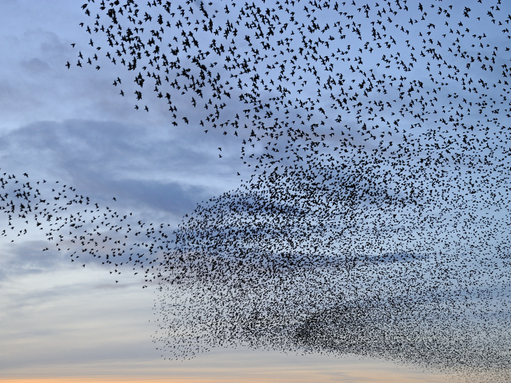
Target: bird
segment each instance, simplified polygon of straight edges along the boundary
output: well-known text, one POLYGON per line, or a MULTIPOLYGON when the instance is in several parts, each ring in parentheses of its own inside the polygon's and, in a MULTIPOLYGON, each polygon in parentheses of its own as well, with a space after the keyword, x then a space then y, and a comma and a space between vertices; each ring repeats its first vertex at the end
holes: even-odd
POLYGON ((172 232, 164 232, 165 224, 148 224, 132 216, 89 202, 80 211, 84 198, 62 198, 71 191, 54 183, 46 184, 43 195, 11 173, 2 177, 2 209, 8 221, 3 236, 25 235, 14 226, 33 218, 60 252, 71 242, 70 258, 98 260, 115 275, 128 266, 144 274, 143 288, 154 282, 160 288, 162 333, 158 340, 171 357, 187 357, 220 345, 247 345, 291 351, 370 356, 451 372, 467 377, 478 375, 480 381, 510 381, 509 292, 509 149, 509 68, 503 42, 509 40, 509 14, 494 2, 411 4, 400 1, 379 2, 285 1, 250 3, 171 3, 154 0, 143 7, 87 3, 83 25, 86 60, 79 51, 77 65, 98 55, 98 61, 114 58, 133 75, 136 100, 154 88, 157 102, 169 109, 169 127, 199 128, 223 142, 218 148, 224 155, 239 144, 240 167, 250 175, 238 187, 197 205, 172 232), (71 217, 65 214, 68 202, 81 213, 71 217), (98 30, 89 24, 90 14, 97 14, 98 30), (86 29, 105 36, 93 41, 86 29))

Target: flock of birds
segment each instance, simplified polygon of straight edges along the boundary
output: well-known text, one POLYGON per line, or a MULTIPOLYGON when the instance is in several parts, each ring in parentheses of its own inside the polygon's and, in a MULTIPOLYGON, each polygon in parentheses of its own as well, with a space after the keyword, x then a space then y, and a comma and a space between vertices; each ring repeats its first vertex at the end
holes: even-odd
POLYGON ((9 220, 3 236, 22 236, 30 224, 47 231, 48 239, 82 266, 91 261, 108 265, 115 274, 128 267, 159 285, 160 336, 155 337, 164 356, 185 357, 219 346, 247 346, 293 351, 367 355, 451 372, 472 381, 511 381, 510 292, 511 259, 510 168, 511 128, 504 123, 511 117, 509 98, 511 8, 499 0, 455 2, 382 1, 378 2, 291 0, 253 3, 154 0, 140 5, 133 0, 89 1, 82 8, 90 21, 80 24, 90 36, 89 46, 79 48, 77 66, 121 65, 113 83, 123 96, 133 93, 137 109, 168 107, 170 124, 238 139, 242 163, 253 170, 249 179, 241 182, 239 187, 201 204, 171 233, 168 225, 152 225, 96 204, 69 187, 3 173, 1 207, 9 220), (120 78, 123 73, 133 73, 133 83, 120 78))

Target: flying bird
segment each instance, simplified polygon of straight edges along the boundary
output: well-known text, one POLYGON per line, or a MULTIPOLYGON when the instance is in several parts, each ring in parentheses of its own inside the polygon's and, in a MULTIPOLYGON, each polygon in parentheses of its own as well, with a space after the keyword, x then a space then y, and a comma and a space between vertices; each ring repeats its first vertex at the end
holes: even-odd
MULTIPOLYGON (((366 355, 479 377, 479 381, 510 381, 509 292, 509 164, 509 64, 504 42, 511 38, 508 27, 511 17, 499 1, 427 4, 387 1, 377 3, 318 1, 276 1, 272 3, 201 2, 89 3, 84 7, 84 53, 78 52, 78 63, 105 60, 98 69, 117 64, 116 85, 123 76, 132 76, 136 101, 154 90, 156 105, 168 107, 169 128, 199 129, 239 144, 240 164, 252 172, 240 186, 197 206, 172 234, 90 202, 87 213, 80 210, 84 198, 69 201, 81 215, 66 216, 63 196, 70 193, 54 184, 55 192, 35 193, 13 176, 4 174, 2 206, 10 224, 4 235, 25 233, 9 228, 40 210, 37 222, 61 252, 68 238, 79 247, 70 247, 70 258, 100 260, 116 274, 126 265, 144 273, 144 288, 151 279, 167 294, 160 307, 164 321, 160 340, 165 351, 181 358, 216 346, 241 344, 292 351, 366 355), (107 223, 112 235, 106 236, 105 249, 99 250, 100 228, 107 223), (195 298, 175 305, 168 303, 176 292, 195 298), (85 233, 89 221, 99 226, 85 233), (68 217, 57 224, 56 216, 68 217)), ((223 142, 218 151, 228 152, 223 142)))

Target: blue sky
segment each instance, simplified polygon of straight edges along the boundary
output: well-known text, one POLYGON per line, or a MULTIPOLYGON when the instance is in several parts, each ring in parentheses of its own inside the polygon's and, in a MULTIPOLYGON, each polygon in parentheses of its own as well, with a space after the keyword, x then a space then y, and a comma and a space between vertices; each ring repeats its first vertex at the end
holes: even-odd
MULTIPOLYGON (((68 184, 93 201, 144 222, 165 223, 174 228, 204 200, 236 190, 258 162, 240 158, 240 141, 249 138, 250 129, 238 136, 222 134, 222 129, 210 128, 207 135, 198 123, 203 117, 175 93, 182 114, 190 116, 190 124, 172 125, 167 106, 145 87, 144 100, 151 111, 136 110, 130 75, 123 69, 126 97, 119 97, 119 88, 111 85, 121 69, 105 63, 99 71, 92 66, 76 67, 77 51, 93 54, 87 35, 79 25, 84 19, 81 3, 65 1, 6 0, 0 3, 0 51, 5 52, 0 58, 0 165, 2 173, 15 174, 20 180, 27 171, 31 183, 48 180, 47 188, 68 184), (73 63, 69 70, 64 64, 73 63)), ((220 349, 185 362, 164 360, 152 339, 160 323, 168 324, 159 311, 158 301, 171 298, 172 288, 163 294, 153 287, 142 289, 143 279, 127 270, 115 277, 97 261, 88 261, 85 268, 69 261, 69 255, 53 250, 42 252, 49 242, 31 222, 27 236, 0 239, 0 343, 7 345, 0 353, 0 378, 25 379, 68 377, 123 379, 135 376, 141 379, 165 378, 178 382, 209 377, 211 381, 234 380, 240 377, 255 380, 295 381, 384 382, 447 382, 445 376, 368 358, 285 355, 279 352, 220 349)), ((441 118, 460 110, 450 97, 458 93, 474 102, 473 113, 462 122, 476 125, 476 131, 468 138, 484 140, 484 131, 478 130, 480 121, 490 127, 489 146, 501 165, 495 173, 483 167, 470 176, 463 167, 451 187, 454 195, 465 186, 464 180, 477 181, 481 191, 476 195, 486 202, 490 191, 498 193, 492 199, 508 203, 507 145, 499 143, 509 116, 509 103, 500 73, 476 69, 469 73, 477 80, 500 86, 473 94, 461 89, 460 80, 442 88, 433 81, 443 75, 425 73, 429 60, 421 58, 417 48, 414 78, 427 84, 422 93, 428 102, 437 101, 425 112, 431 124, 443 125, 441 118), (486 91, 489 117, 482 118, 475 112, 480 93, 486 91), (491 111, 499 122, 492 121, 491 111)), ((367 152, 384 147, 392 140, 396 146, 402 139, 385 137, 383 146, 369 140, 359 126, 381 118, 381 132, 399 118, 393 101, 400 92, 387 84, 389 106, 380 114, 348 112, 351 107, 345 106, 342 123, 351 126, 353 141, 367 152)), ((472 238, 463 239, 459 249, 466 249, 493 231, 497 237, 488 243, 505 248, 509 232, 505 227, 508 204, 499 211, 481 202, 488 217, 495 213, 495 219, 479 219, 477 227, 459 227, 461 234, 474 233, 472 238)), ((477 296, 493 296, 483 288, 495 286, 498 304, 507 305, 510 289, 500 288, 510 279, 505 272, 510 263, 490 260, 477 266, 473 276, 482 292, 471 297, 484 308, 477 296), (489 271, 496 265, 503 268, 498 272, 489 271)), ((391 71, 383 68, 385 59, 376 56, 383 66, 375 66, 367 52, 361 53, 364 61, 363 69, 373 69, 377 79, 401 73, 398 57, 409 60, 405 34, 399 35, 397 45, 382 52, 391 63, 391 71)), ((378 265, 376 273, 395 274, 399 282, 376 278, 370 284, 357 286, 369 296, 377 295, 378 290, 410 283, 415 275, 406 275, 406 268, 378 265)), ((285 298, 313 306, 315 281, 297 279, 275 289, 285 298), (295 283, 306 291, 296 290, 288 294, 285 289, 295 283)), ((297 102, 316 95, 313 75, 304 72, 302 81, 288 85, 297 102)), ((364 77, 351 71, 355 56, 348 53, 337 63, 355 89, 364 77)), ((491 150, 455 139, 454 150, 475 158, 491 150)), ((506 34, 495 33, 490 43, 500 48, 498 60, 509 61, 506 34)), ((502 330, 509 316, 506 308, 501 317, 489 322, 506 345, 510 335, 502 330)), ((426 233, 418 242, 432 239, 458 245, 453 230, 438 236, 426 233)), ((340 40, 339 49, 364 50, 364 44, 347 33, 348 38, 340 40)), ((431 30, 439 37, 448 27, 438 24, 419 38, 412 29, 411 43, 419 44, 431 30)), ((242 111, 243 104, 228 104, 222 116, 227 119, 242 111)), ((351 6, 350 11, 358 12, 356 21, 364 31, 372 22, 351 6)), ((328 92, 318 97, 318 104, 333 113, 328 92)), ((434 70, 451 74, 450 64, 466 64, 460 57, 434 70)), ((213 215, 227 195, 203 207, 213 215)), ((296 234, 305 249, 310 245, 306 229, 296 234)), ((402 179, 391 177, 385 187, 403 187, 402 179)), ((399 117, 404 127, 417 121, 410 115, 399 117)), ((375 179, 389 168, 366 169, 375 179)), ((362 205, 357 208, 359 223, 369 215, 362 205)), ((360 233, 352 233, 358 247, 368 238, 360 233)), ((368 105, 376 109, 381 95, 370 96, 368 105)), ((416 270, 427 270, 435 261, 427 258, 416 270)), ((464 331, 454 323, 447 323, 443 331, 464 331)), ((264 147, 256 143, 253 149, 247 144, 247 152, 262 153, 264 147)), ((337 17, 333 13, 320 22, 335 25, 337 17)), ((308 16, 298 7, 296 18, 305 23, 308 16)), ((386 220, 389 233, 398 223, 389 216, 386 220)), ((304 108, 291 112, 291 118, 308 114, 304 108)), ((317 112, 311 114, 312 123, 322 121, 323 115, 317 112)), ((463 48, 476 57, 478 47, 468 45, 463 48)), ((391 249, 397 238, 389 237, 382 242, 391 249)), ((410 14, 410 18, 421 18, 415 3, 410 14)), ((328 270, 316 273, 317 278, 332 278, 328 270)), ((271 300, 274 293, 260 289, 260 295, 271 300)), ((274 189, 285 195, 285 184, 275 184, 274 189)), ((266 103, 273 96, 269 91, 260 96, 266 103)), ((474 44, 485 31, 475 29, 474 44)), ((473 18, 465 20, 463 28, 472 28, 473 18)), ((391 164, 392 156, 385 151, 380 155, 391 164)), ((283 110, 273 110, 274 116, 285 118, 283 110)), ((324 152, 333 153, 333 137, 324 152)), ((292 27, 279 36, 292 38, 292 27)), ((236 42, 240 49, 245 43, 240 34, 236 42)), ((452 220, 467 218, 452 211, 452 220)), ((408 136, 420 142, 422 132, 408 136)), ((334 295, 320 289, 326 301, 334 295)), ((330 133, 327 127, 318 127, 318 133, 330 133)), ((466 282, 466 273, 452 281, 466 282)), ((421 158, 412 156, 410 163, 417 165, 421 158)), ((431 280, 440 279, 442 274, 436 270, 431 280)), ((234 303, 225 307, 231 311, 239 307, 234 303)), ((262 210, 257 219, 269 219, 262 210)), ((438 142, 445 144, 448 135, 444 134, 438 142)), ((423 221, 413 218, 410 225, 423 221)), ((337 115, 328 116, 332 124, 337 115)), ((277 227, 282 220, 269 223, 277 227)), ((418 112, 418 104, 410 108, 418 112)), ((424 331, 432 330, 424 323, 424 331)), ((219 222, 228 226, 229 220, 219 222)))

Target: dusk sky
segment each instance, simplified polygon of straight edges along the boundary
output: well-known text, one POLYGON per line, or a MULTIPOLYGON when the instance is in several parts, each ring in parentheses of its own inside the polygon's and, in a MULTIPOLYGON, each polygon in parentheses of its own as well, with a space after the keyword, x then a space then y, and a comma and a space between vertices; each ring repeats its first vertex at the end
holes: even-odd
MULTIPOLYGON (((119 76, 128 84, 133 76, 123 67, 103 61, 99 71, 93 66, 76 67, 78 51, 90 54, 89 36, 79 24, 85 20, 81 2, 70 0, 0 0, 0 171, 28 181, 71 186, 95 203, 146 222, 163 223, 173 229, 203 201, 238 188, 253 172, 240 158, 240 139, 212 129, 207 135, 197 121, 172 125, 167 105, 150 93, 150 84, 143 99, 149 107, 149 112, 135 109, 136 100, 132 90, 123 98, 112 82, 119 76)), ((155 283, 146 288, 142 275, 133 275, 129 267, 117 276, 99 262, 71 262, 68 253, 56 251, 43 232, 30 222, 26 236, 0 236, 0 381, 21 383, 52 382, 341 382, 357 383, 368 382, 436 383, 452 381, 453 377, 433 369, 357 355, 302 355, 302 349, 287 353, 247 348, 219 348, 186 360, 171 360, 159 347, 158 322, 163 321, 156 303, 163 298, 155 283)), ((498 119, 509 121, 509 101, 504 97, 507 103, 494 114, 498 119)), ((481 281, 500 286, 507 284, 505 270, 498 281, 482 276, 481 281)), ((490 82, 497 82, 499 74, 479 71, 480 76, 490 82)), ((493 41, 503 51, 510 42, 499 34, 493 41)), ((498 186, 509 193, 509 175, 501 173, 503 182, 498 186)), ((496 293, 505 305, 509 300, 509 288, 496 293)), ((496 150, 496 156, 509 165, 509 152, 496 150)), ((503 345, 509 344, 510 334, 505 331, 497 334, 503 345)), ((495 216, 497 222, 505 222, 508 206, 495 216)), ((487 97, 501 101, 501 86, 487 97)), ((7 219, 1 214, 0 229, 7 228, 7 219)), ((474 239, 485 229, 478 226, 474 231, 474 239)), ((510 5, 502 5, 504 14, 511 13, 510 5)), ((509 310, 506 306, 502 317, 509 321, 509 310)), ((423 37, 409 36, 412 45, 423 37)), ((447 104, 446 92, 437 97, 447 104)), ((504 246, 509 237, 497 238, 504 246)), ((407 5, 416 10, 418 1, 407 5)), ((237 111, 240 104, 227 107, 237 111)), ((364 142, 362 134, 354 141, 364 142)), ((505 191, 500 200, 508 201, 505 191)))

